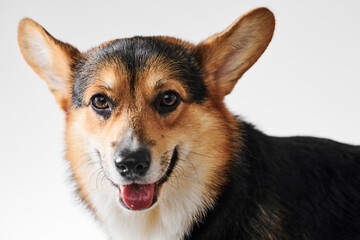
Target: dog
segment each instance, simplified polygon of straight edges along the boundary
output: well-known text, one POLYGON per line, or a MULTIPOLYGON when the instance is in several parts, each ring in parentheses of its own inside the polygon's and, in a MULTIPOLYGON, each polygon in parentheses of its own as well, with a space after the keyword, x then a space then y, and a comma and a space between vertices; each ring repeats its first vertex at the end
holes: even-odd
POLYGON ((266 49, 272 38, 275 26, 275 19, 271 11, 265 8, 259 8, 248 12, 223 31, 212 36, 197 45, 171 37, 135 37, 110 41, 85 52, 81 52, 71 45, 55 39, 40 25, 28 18, 21 20, 18 30, 18 42, 24 58, 31 67, 46 83, 66 116, 66 156, 78 188, 78 194, 104 228, 110 239, 344 239, 360 239, 360 147, 340 143, 330 140, 311 137, 274 137, 264 134, 253 125, 230 113, 224 103, 224 97, 231 92, 239 78, 253 65, 266 49))

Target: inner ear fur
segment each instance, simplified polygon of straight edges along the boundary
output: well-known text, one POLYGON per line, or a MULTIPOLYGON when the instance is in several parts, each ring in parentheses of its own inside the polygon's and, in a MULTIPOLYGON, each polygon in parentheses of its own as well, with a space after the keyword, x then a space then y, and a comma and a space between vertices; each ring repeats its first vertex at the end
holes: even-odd
POLYGON ((18 32, 18 41, 21 52, 25 60, 30 66, 47 84, 49 88, 54 95, 57 102, 64 111, 67 111, 71 104, 71 95, 73 83, 72 82, 72 69, 76 59, 80 56, 80 52, 74 47, 69 44, 61 42, 53 37, 42 27, 32 19, 26 18, 19 23, 18 32))
POLYGON ((200 60, 200 63, 206 79, 210 85, 215 85, 217 94, 219 94, 223 97, 231 92, 237 81, 257 60, 266 49, 272 38, 275 26, 275 19, 273 13, 266 8, 259 8, 248 12, 223 31, 210 37, 196 46, 195 50, 200 60))

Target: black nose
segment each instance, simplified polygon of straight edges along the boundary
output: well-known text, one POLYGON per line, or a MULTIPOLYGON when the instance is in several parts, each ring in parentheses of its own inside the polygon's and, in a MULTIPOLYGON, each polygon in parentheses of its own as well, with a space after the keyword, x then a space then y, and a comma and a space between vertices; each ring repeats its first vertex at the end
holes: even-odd
POLYGON ((115 160, 115 164, 120 175, 127 178, 141 177, 145 175, 145 174, 148 170, 150 166, 150 154, 148 150, 144 149, 138 149, 140 150, 132 151, 124 151, 121 153, 119 158, 115 160))

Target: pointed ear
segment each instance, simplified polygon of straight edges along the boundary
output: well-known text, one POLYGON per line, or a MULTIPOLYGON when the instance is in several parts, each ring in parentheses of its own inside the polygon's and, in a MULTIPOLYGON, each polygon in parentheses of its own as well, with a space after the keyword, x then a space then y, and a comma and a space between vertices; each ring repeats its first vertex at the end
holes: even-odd
POLYGON ((76 59, 80 56, 80 52, 75 48, 68 44, 61 42, 54 38, 42 27, 32 19, 26 18, 19 23, 18 32, 18 41, 21 52, 25 60, 40 77, 45 80, 49 88, 54 95, 57 102, 66 113, 71 104, 71 93, 73 84, 72 81, 72 69, 76 59))
POLYGON ((244 15, 223 31, 210 37, 196 46, 195 50, 200 60, 202 69, 206 79, 215 83, 217 90, 222 97, 230 93, 238 80, 257 60, 265 50, 271 40, 275 26, 275 20, 271 11, 265 8, 259 8, 251 11, 244 15))

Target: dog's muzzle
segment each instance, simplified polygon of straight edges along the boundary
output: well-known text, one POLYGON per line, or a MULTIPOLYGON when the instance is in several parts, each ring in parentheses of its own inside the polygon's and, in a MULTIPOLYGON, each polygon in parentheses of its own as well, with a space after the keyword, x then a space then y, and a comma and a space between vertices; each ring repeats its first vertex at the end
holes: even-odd
POLYGON ((168 180, 173 170, 178 159, 178 155, 176 147, 175 147, 170 160, 169 165, 163 176, 158 181, 151 183, 147 183, 141 184, 142 180, 146 175, 150 167, 151 161, 151 153, 145 148, 141 148, 134 151, 121 151, 115 161, 115 165, 119 174, 130 184, 120 185, 116 185, 119 191, 119 201, 124 207, 130 210, 141 210, 148 209, 156 203, 161 185, 168 180))

